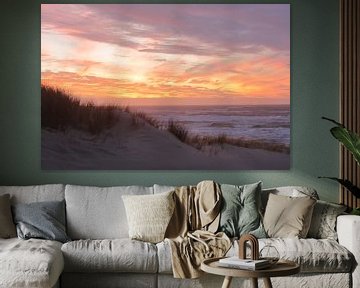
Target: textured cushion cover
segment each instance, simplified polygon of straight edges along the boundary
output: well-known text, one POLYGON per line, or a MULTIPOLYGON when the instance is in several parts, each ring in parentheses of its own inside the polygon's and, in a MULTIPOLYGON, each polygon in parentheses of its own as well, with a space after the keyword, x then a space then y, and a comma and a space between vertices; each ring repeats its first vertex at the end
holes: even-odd
POLYGON ((174 211, 175 203, 173 196, 173 191, 152 195, 127 195, 123 196, 129 228, 129 238, 156 243, 163 240, 168 225, 174 211))
POLYGON ((333 271, 336 273, 308 273, 306 272, 284 277, 272 277, 271 280, 273 287, 280 288, 287 288, 291 287, 296 288, 300 287, 303 288, 318 288, 322 287, 329 288, 347 288, 351 287, 355 288, 355 286, 352 286, 351 273, 341 273, 333 271))
MULTIPOLYGON (((286 259, 298 263, 301 268, 301 272, 310 272, 308 273, 321 272, 328 273, 334 272, 338 273, 343 272, 350 272, 353 265, 353 255, 343 246, 336 241, 327 239, 313 239, 309 238, 305 239, 295 238, 268 238, 264 239, 259 239, 259 251, 265 246, 274 246, 278 252, 281 259, 286 259)), ((235 256, 238 252, 238 243, 235 241, 233 247, 228 251, 227 256, 235 256)), ((250 248, 247 252, 250 254, 250 248)))
POLYGON ((10 239, 0 239, 0 287, 24 288, 25 287, 33 288, 44 287, 53 287, 57 281, 60 275, 63 270, 64 264, 63 256, 61 252, 61 243, 54 241, 36 239, 24 240, 16 238, 10 239))
MULTIPOLYGON (((265 238, 263 239, 259 239, 259 249, 261 250, 265 245, 274 246, 279 253, 280 258, 294 261, 300 265, 302 273, 309 273, 322 272, 326 273, 331 272, 337 273, 344 272, 350 272, 353 265, 353 256, 347 249, 335 241, 327 239, 310 239, 288 238, 265 238)), ((167 241, 162 242, 157 244, 159 268, 159 274, 172 274, 171 255, 171 248, 167 241)), ((238 255, 239 248, 237 241, 234 241, 232 246, 226 256, 233 256, 238 255)), ((248 253, 250 257, 250 250, 247 250, 248 253)))
MULTIPOLYGON (((272 287, 277 288, 332 288, 343 288, 356 287, 351 285, 351 274, 347 273, 305 273, 307 274, 301 273, 283 277, 271 277, 272 287)), ((222 283, 224 282, 224 276, 212 274, 206 274, 202 277, 195 279, 179 279, 175 278, 170 274, 158 274, 157 284, 157 288, 217 288, 222 287, 222 283)), ((248 278, 233 277, 231 283, 231 288, 252 288, 254 287, 248 278)), ((262 280, 260 278, 258 287, 264 287, 262 280)), ((98 286, 85 287, 88 288, 96 287, 98 286)))
POLYGON ((310 228, 307 237, 319 239, 330 239, 337 240, 336 223, 337 217, 343 213, 344 213, 347 208, 343 205, 340 205, 319 200, 318 200, 314 207, 310 228))
POLYGON ((0 238, 9 238, 16 237, 16 231, 15 226, 13 222, 13 218, 11 213, 11 209, 10 198, 8 194, 7 194, 0 196, 0 238))
POLYGON ((163 193, 173 191, 176 189, 176 186, 172 186, 164 185, 155 184, 153 185, 154 193, 155 194, 163 193))
POLYGON ((160 288, 157 284, 157 274, 150 274, 128 273, 103 273, 101 272, 97 273, 93 272, 91 273, 63 273, 61 276, 61 287, 74 288, 160 288))
POLYGON ((158 263, 159 267, 158 268, 158 272, 161 273, 168 274, 172 273, 171 251, 171 247, 169 241, 163 241, 156 244, 157 249, 158 263))
POLYGON ((260 204, 261 182, 252 184, 239 186, 224 184, 221 185, 222 197, 223 197, 222 208, 220 214, 220 222, 218 230, 226 233, 230 237, 238 237, 249 232, 259 238, 267 237, 261 222, 260 210, 260 204))
POLYGON ((309 230, 312 213, 316 200, 310 197, 295 197, 281 196, 270 193, 264 217, 264 227, 269 237, 283 237, 281 238, 296 237, 305 238, 309 230))
POLYGON ((14 220, 16 225, 18 236, 23 239, 37 238, 65 242, 71 239, 66 235, 65 226, 65 201, 50 201, 48 202, 37 202, 26 204, 15 204, 13 207, 14 220))
POLYGON ((107 187, 102 188, 98 187, 70 185, 66 185, 65 192, 67 223, 67 232, 71 239, 105 239, 128 238, 128 228, 125 210, 122 199, 122 195, 133 194, 131 195, 153 194, 153 187, 129 186, 107 187))
POLYGON ((156 247, 154 244, 128 239, 106 239, 104 240, 81 240, 68 242, 63 245, 61 249, 63 253, 65 261, 65 271, 70 272, 120 272, 143 273, 155 273, 157 270, 157 255, 156 247))
POLYGON ((0 195, 9 194, 11 198, 11 204, 22 203, 42 202, 47 201, 60 201, 64 200, 64 194, 65 186, 61 184, 47 184, 45 185, 23 186, 0 186, 0 195))
POLYGON ((350 272, 354 262, 353 255, 343 246, 336 241, 327 239, 320 239, 278 238, 274 238, 270 239, 262 239, 260 245, 260 250, 264 245, 274 246, 279 253, 280 258, 290 260, 298 263, 301 267, 301 272, 350 272))
POLYGON ((347 248, 356 258, 354 262, 353 269, 352 279, 353 287, 360 287, 360 267, 359 263, 360 247, 359 242, 360 244, 360 217, 356 215, 340 215, 337 219, 337 228, 339 243, 347 248))

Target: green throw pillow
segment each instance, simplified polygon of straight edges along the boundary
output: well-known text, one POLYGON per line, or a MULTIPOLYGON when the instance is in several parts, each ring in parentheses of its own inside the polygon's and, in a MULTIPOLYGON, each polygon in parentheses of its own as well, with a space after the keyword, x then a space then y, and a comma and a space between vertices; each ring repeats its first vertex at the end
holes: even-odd
POLYGON ((244 234, 252 234, 258 238, 266 238, 266 234, 262 224, 260 213, 261 182, 247 185, 239 186, 224 184, 221 185, 222 198, 222 210, 221 208, 219 231, 225 232, 230 237, 239 237, 244 234))

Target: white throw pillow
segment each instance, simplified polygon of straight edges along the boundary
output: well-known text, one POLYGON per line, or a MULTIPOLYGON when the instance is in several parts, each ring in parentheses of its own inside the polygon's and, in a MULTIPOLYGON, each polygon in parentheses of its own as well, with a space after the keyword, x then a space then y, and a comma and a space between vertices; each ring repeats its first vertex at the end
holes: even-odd
POLYGON ((152 195, 126 195, 122 196, 126 212, 129 229, 129 238, 154 243, 161 242, 164 238, 165 233, 173 213, 175 205, 175 202, 173 196, 174 191, 152 195))

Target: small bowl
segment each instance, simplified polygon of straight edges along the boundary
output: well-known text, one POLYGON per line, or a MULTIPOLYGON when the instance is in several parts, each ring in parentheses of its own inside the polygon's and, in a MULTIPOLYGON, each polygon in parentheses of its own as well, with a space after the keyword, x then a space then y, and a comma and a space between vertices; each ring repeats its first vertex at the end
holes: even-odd
POLYGON ((279 261, 280 257, 280 255, 278 251, 274 246, 270 245, 265 245, 259 252, 260 259, 265 259, 269 260, 271 264, 275 264, 279 261))

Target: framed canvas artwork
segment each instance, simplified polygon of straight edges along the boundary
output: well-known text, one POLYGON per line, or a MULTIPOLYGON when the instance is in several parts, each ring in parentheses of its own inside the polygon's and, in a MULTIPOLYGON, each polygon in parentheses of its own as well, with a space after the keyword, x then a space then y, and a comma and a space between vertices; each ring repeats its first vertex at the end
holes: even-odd
POLYGON ((290 169, 290 4, 41 4, 41 165, 44 170, 280 170, 290 169))

